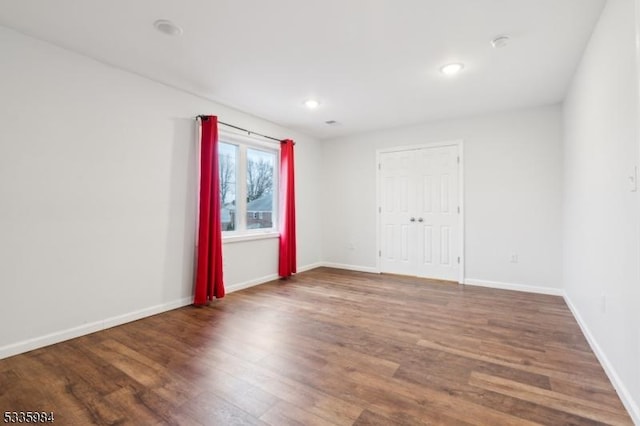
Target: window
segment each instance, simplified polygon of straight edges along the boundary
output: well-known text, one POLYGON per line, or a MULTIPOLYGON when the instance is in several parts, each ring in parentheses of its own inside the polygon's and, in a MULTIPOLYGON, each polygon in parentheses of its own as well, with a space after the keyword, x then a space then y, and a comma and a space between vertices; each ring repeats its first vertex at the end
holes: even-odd
POLYGON ((236 217, 237 172, 238 146, 226 143, 220 142, 218 151, 219 161, 220 187, 221 209, 221 227, 222 231, 231 231, 235 230, 237 226, 236 217))
POLYGON ((251 138, 234 135, 227 135, 221 134, 219 148, 219 163, 222 231, 225 237, 270 233, 276 230, 277 223, 276 219, 278 168, 278 147, 251 138))

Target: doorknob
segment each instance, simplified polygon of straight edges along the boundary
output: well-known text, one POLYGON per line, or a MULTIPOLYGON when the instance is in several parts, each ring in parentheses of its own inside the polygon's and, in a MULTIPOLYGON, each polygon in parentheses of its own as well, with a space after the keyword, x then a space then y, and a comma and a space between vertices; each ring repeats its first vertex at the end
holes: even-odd
POLYGON ((410 222, 415 222, 416 218, 415 220, 415 217, 411 217, 410 220, 410 222))
POLYGON ((423 222, 423 218, 419 218, 418 221, 419 222, 423 222))

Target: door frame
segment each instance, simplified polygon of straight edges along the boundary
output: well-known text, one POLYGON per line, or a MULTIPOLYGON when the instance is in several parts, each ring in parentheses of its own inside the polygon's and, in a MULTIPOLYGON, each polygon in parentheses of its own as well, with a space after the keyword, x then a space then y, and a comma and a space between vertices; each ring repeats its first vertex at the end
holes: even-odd
POLYGON ((381 274, 381 208, 382 194, 381 169, 380 167, 382 155, 388 153, 410 151, 449 146, 457 146, 460 161, 458 171, 458 204, 460 207, 460 213, 458 218, 459 234, 459 254, 460 258, 458 283, 463 285, 465 274, 465 241, 464 214, 465 210, 464 205, 464 142, 462 138, 457 140, 443 141, 416 145, 402 146, 380 149, 376 150, 376 250, 377 254, 376 259, 376 271, 381 274))

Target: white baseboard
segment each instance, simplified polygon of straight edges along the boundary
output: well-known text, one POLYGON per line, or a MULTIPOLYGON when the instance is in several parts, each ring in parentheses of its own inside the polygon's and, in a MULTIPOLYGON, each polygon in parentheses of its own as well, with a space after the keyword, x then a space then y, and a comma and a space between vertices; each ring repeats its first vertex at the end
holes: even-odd
POLYGON ((326 262, 322 262, 322 266, 332 268, 347 270, 360 272, 373 273, 379 273, 376 267, 370 267, 355 265, 351 265, 338 263, 326 262))
MULTIPOLYGON (((0 359, 5 358, 64 341, 120 325, 153 315, 189 305, 193 303, 193 296, 120 315, 59 331, 42 336, 25 340, 0 347, 0 359)), ((229 293, 278 279, 277 273, 233 285, 227 286, 226 292, 229 293)), ((324 265, 320 262, 297 268, 301 273, 324 265)))
POLYGON ((548 287, 535 286, 522 284, 508 283, 484 280, 472 279, 465 279, 463 284, 468 285, 492 288, 525 292, 561 296, 565 295, 561 289, 548 287))
MULTIPOLYGON (((469 285, 508 290, 559 296, 565 295, 561 289, 546 287, 521 284, 508 283, 484 280, 472 279, 465 279, 464 284, 469 285)), ((332 268, 361 272, 372 273, 380 273, 376 267, 368 267, 362 266, 328 262, 319 262, 316 267, 321 266, 332 268)))
POLYGON ((637 401, 634 401, 633 397, 616 372, 613 366, 593 335, 577 309, 567 294, 563 292, 564 299, 566 303, 579 325, 591 348, 595 354, 617 392, 623 404, 627 410, 633 421, 636 425, 640 425, 640 409, 637 401))
POLYGON ((146 308, 122 315, 116 316, 60 331, 14 343, 0 347, 0 359, 23 353, 46 346, 89 334, 143 318, 191 304, 193 300, 192 296, 174 301, 146 308))
MULTIPOLYGON (((564 292, 560 289, 545 287, 520 284, 506 283, 493 281, 472 279, 465 279, 464 284, 469 285, 500 289, 512 290, 533 293, 563 296, 564 292)), ((299 273, 311 270, 320 267, 325 267, 346 270, 369 273, 379 273, 376 267, 370 267, 329 262, 318 262, 298 268, 299 273)), ((270 275, 241 283, 227 286, 226 292, 229 293, 258 285, 278 279, 278 274, 270 274, 270 275)))
POLYGON ((115 317, 109 318, 103 321, 103 329, 109 328, 135 321, 139 319, 154 315, 189 305, 193 303, 193 296, 189 296, 175 301, 143 309, 115 317))
POLYGON ((276 274, 272 274, 258 278, 235 284, 225 286, 225 291, 227 294, 230 293, 248 288, 262 284, 272 281, 276 280, 280 277, 276 274))
MULTIPOLYGON (((193 304, 192 296, 98 321, 0 347, 0 359, 5 358, 109 328, 188 305, 193 304)), ((562 296, 567 304, 591 347, 619 395, 624 405, 635 423, 640 425, 640 409, 627 388, 621 380, 605 353, 597 342, 575 306, 567 295, 560 289, 473 279, 465 279, 464 284, 476 286, 562 296)), ((326 262, 318 262, 298 268, 299 272, 303 272, 320 267, 326 267, 372 273, 378 273, 377 268, 326 262)), ((227 294, 236 291, 278 279, 278 274, 272 274, 260 278, 233 285, 227 287, 227 294)))
POLYGON ((616 372, 613 366, 589 329, 579 312, 566 293, 560 289, 527 285, 506 283, 482 280, 470 279, 465 279, 465 284, 486 287, 536 293, 562 296, 580 327, 588 342, 618 394, 621 400, 635 424, 640 425, 640 409, 637 401, 634 401, 633 397, 616 372))
MULTIPOLYGON (((277 274, 269 274, 269 275, 258 278, 235 284, 227 285, 225 289, 226 293, 230 293, 241 290, 272 281, 277 280, 280 276, 277 274)), ((323 262, 317 262, 312 264, 311 264, 300 267, 297 268, 298 273, 304 272, 310 270, 323 266, 323 262)))
POLYGON ((322 262, 318 262, 311 264, 297 268, 298 272, 299 273, 304 272, 321 267, 325 266, 326 265, 322 262))

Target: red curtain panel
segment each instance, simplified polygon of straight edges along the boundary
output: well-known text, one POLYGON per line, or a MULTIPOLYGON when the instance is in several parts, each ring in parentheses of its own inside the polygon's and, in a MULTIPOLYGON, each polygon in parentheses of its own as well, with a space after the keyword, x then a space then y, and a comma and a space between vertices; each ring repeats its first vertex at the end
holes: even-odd
POLYGON ((216 116, 201 116, 200 175, 199 218, 196 277, 195 288, 194 305, 204 305, 211 300, 224 297, 225 291, 223 282, 221 228, 221 220, 218 155, 218 121, 216 116))
POLYGON ((296 272, 296 234, 295 213, 294 144, 292 140, 287 139, 281 142, 280 183, 280 207, 281 223, 280 240, 279 263, 279 275, 284 278, 289 277, 296 272))

